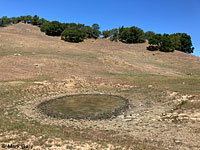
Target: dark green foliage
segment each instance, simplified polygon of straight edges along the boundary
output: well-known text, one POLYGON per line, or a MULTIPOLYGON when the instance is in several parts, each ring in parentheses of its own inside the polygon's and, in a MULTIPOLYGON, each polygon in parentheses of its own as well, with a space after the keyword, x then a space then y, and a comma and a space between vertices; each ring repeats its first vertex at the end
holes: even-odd
POLYGON ((152 51, 153 50, 159 50, 165 52, 172 52, 174 51, 174 47, 171 39, 169 35, 167 34, 162 34, 164 35, 158 34, 156 34, 154 35, 149 38, 149 42, 150 46, 148 47, 147 48, 147 49, 152 51))
POLYGON ((55 36, 60 36, 64 30, 67 30, 64 32, 62 39, 66 41, 73 42, 78 42, 82 41, 87 38, 95 38, 95 39, 99 37, 100 34, 99 27, 100 29, 99 25, 95 24, 91 27, 89 26, 85 26, 84 24, 68 23, 61 23, 57 21, 49 22, 45 21, 40 27, 40 30, 48 35, 55 36), (65 29, 69 29, 70 30, 68 30, 65 29), (72 31, 73 29, 74 31, 74 32, 72 31), (79 33, 82 32, 82 34, 79 33), (69 36, 64 36, 67 35, 69 36))
POLYGON ((118 39, 119 34, 119 30, 117 29, 112 29, 110 32, 110 40, 113 41, 117 41, 118 39))
POLYGON ((106 30, 102 32, 103 38, 107 38, 111 36, 111 32, 108 30, 106 30))
POLYGON ((117 28, 110 30, 106 30, 102 32, 103 38, 108 38, 109 37, 111 41, 118 41, 119 37, 119 30, 117 28))
POLYGON ((149 38, 148 43, 151 45, 147 47, 148 50, 153 51, 160 50, 160 45, 162 37, 162 35, 160 34, 157 34, 153 35, 153 36, 149 38))
POLYGON ((17 23, 21 22, 21 17, 17 17, 17 19, 16 17, 17 23))
POLYGON ((12 24, 14 24, 18 23, 17 17, 13 17, 11 18, 12 24))
POLYGON ((122 32, 121 32, 119 37, 120 41, 124 42, 125 43, 131 44, 132 43, 144 43, 145 41, 145 35, 142 29, 141 29, 137 27, 134 26, 129 28, 124 28, 122 32))
POLYGON ((143 30, 142 30, 139 28, 132 26, 134 27, 129 28, 125 28, 122 26, 123 27, 119 27, 119 29, 115 28, 115 29, 103 31, 102 34, 104 37, 105 38, 111 37, 110 38, 110 40, 113 41, 117 41, 119 40, 125 43, 141 43, 145 42, 144 34, 143 30))
POLYGON ((122 27, 119 27, 119 37, 121 34, 124 30, 125 29, 123 25, 122 27))
POLYGON ((182 33, 180 40, 181 42, 181 47, 180 51, 182 51, 188 53, 193 53, 194 47, 192 47, 192 44, 191 37, 185 33, 182 33))
POLYGON ((72 27, 71 28, 67 28, 62 32, 61 39, 69 42, 73 42, 76 43, 81 42, 85 39, 86 35, 86 33, 79 29, 72 27))
POLYGON ((180 107, 181 106, 186 104, 189 103, 188 100, 184 100, 180 103, 180 107))
POLYGON ((0 18, 0 27, 4 27, 10 24, 15 23, 16 23, 16 18, 15 17, 9 18, 6 16, 2 16, 4 17, 0 18))
POLYGON ((181 44, 180 37, 182 37, 178 34, 171 34, 170 37, 173 43, 175 50, 179 50, 181 48, 181 44))
POLYGON ((35 25, 39 25, 39 16, 35 15, 32 19, 31 24, 35 25))
POLYGON ((21 22, 25 22, 25 17, 27 16, 20 16, 20 20, 21 22))
POLYGON ((41 25, 40 29, 42 32, 46 32, 44 33, 51 36, 60 36, 63 31, 64 31, 63 26, 60 22, 56 21, 51 21, 53 22, 46 22, 41 25))
POLYGON ((89 26, 83 26, 85 27, 81 30, 86 34, 86 38, 93 38, 93 31, 91 27, 89 26))
POLYGON ((156 34, 150 38, 149 39, 149 43, 150 45, 154 45, 159 47, 160 46, 161 38, 162 40, 162 35, 160 34, 156 34))
POLYGON ((173 52, 175 50, 173 44, 169 35, 168 34, 164 34, 161 39, 160 44, 160 51, 167 52, 173 52))
POLYGON ((32 20, 32 16, 30 15, 28 15, 24 17, 24 22, 26 23, 30 23, 32 20))
POLYGON ((181 51, 187 53, 193 53, 194 47, 192 47, 192 44, 191 37, 185 33, 178 33, 170 35, 171 38, 174 46, 176 50, 181 51))
POLYGON ((99 30, 100 28, 98 24, 93 24, 92 27, 92 38, 96 39, 100 36, 101 32, 99 30))
POLYGON ((152 31, 148 31, 146 32, 145 33, 145 39, 147 39, 147 40, 154 35, 156 34, 152 31))
POLYGON ((46 22, 49 22, 43 18, 41 18, 40 20, 39 18, 38 25, 40 26, 46 22))
POLYGON ((157 46, 156 46, 151 45, 147 47, 147 50, 152 51, 158 51, 159 50, 157 46))
POLYGON ((40 31, 43 32, 45 32, 46 28, 48 28, 48 27, 50 23, 51 22, 46 21, 48 22, 44 22, 40 27, 40 31))
POLYGON ((156 34, 149 38, 149 42, 150 46, 146 48, 151 51, 154 50, 159 50, 165 52, 174 52, 172 51, 177 50, 188 53, 193 53, 194 48, 192 46, 191 37, 185 33, 175 33, 177 34, 172 34, 170 35, 166 34, 160 35, 162 34, 156 34))

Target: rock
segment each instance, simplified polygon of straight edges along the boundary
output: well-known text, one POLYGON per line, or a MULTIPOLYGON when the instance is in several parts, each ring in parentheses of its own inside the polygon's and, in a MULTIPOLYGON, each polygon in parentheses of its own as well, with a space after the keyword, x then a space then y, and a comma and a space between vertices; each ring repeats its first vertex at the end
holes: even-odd
POLYGON ((123 119, 124 119, 124 115, 119 115, 118 118, 123 119))
POLYGON ((181 141, 174 139, 174 143, 178 145, 182 144, 181 141))
POLYGON ((17 53, 15 53, 14 56, 21 56, 21 54, 17 53))
POLYGON ((132 121, 132 118, 127 118, 123 120, 126 122, 132 121))
POLYGON ((152 85, 148 85, 148 88, 152 88, 154 86, 152 85))

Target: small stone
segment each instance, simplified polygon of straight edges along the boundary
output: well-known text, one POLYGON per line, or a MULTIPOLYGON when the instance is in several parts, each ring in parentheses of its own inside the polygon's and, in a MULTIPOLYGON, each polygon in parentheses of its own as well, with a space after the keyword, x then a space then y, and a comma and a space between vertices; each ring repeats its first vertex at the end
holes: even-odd
POLYGON ((126 122, 132 121, 132 118, 127 118, 123 120, 126 122))
POLYGON ((21 56, 21 54, 17 53, 15 53, 14 56, 21 56))
POLYGON ((118 118, 124 119, 124 115, 119 115, 118 118))
POLYGON ((178 140, 174 140, 175 144, 180 145, 181 143, 182 142, 178 140))

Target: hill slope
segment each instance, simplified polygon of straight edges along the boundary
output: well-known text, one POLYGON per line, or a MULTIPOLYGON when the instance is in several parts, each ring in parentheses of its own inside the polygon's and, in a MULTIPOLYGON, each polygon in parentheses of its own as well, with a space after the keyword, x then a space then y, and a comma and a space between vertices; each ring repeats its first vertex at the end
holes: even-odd
POLYGON ((59 39, 61 37, 50 37, 39 31, 40 28, 30 25, 20 23, 4 28, 0 28, 0 32, 1 50, 0 54, 1 58, 0 67, 0 80, 6 80, 36 76, 38 73, 43 74, 52 74, 53 78, 56 71, 56 77, 60 76, 65 77, 72 74, 85 74, 85 71, 92 75, 96 72, 97 77, 101 73, 117 73, 142 74, 165 75, 176 76, 183 76, 191 72, 193 75, 200 74, 197 68, 200 68, 200 58, 177 51, 173 53, 151 52, 147 51, 146 48, 147 44, 131 44, 129 45, 117 42, 112 42, 106 39, 92 40, 88 40, 82 43, 76 44, 65 42, 59 39), (15 57, 16 52, 22 55, 19 57, 15 57), (33 65, 39 64, 40 70, 33 65), (77 67, 77 59, 79 63, 77 67))
MULTIPOLYGON (((66 148, 71 149, 76 149, 80 148, 87 149, 139 149, 143 150, 168 149, 200 149, 199 125, 200 121, 200 58, 195 56, 177 51, 172 53, 152 52, 146 50, 147 43, 141 44, 126 44, 118 42, 112 42, 106 39, 90 40, 80 43, 70 43, 60 40, 60 37, 50 37, 41 32, 38 27, 20 23, 8 26, 0 29, 0 121, 0 145, 15 144, 21 143, 31 145, 37 149, 62 149, 66 148), (104 94, 110 94, 125 97, 129 102, 129 109, 125 112, 108 120, 98 120, 94 121, 86 120, 61 120, 44 116, 36 109, 38 104, 49 99, 65 95, 82 94, 89 94, 87 93, 104 94)), ((77 110, 81 106, 76 106, 77 110)))

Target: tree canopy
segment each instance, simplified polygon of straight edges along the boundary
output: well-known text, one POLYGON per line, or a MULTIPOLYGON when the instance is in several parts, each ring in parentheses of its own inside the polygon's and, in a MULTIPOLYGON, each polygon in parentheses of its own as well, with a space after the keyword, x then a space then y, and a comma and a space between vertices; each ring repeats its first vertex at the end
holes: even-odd
POLYGON ((184 33, 178 33, 170 35, 173 45, 176 50, 181 51, 187 53, 193 53, 194 49, 194 46, 193 48, 191 38, 188 34, 184 33))
POLYGON ((32 19, 31 24, 36 25, 40 24, 39 23, 39 16, 35 15, 32 19))
POLYGON ((78 28, 70 27, 71 28, 67 28, 62 32, 61 39, 69 42, 73 42, 76 43, 81 42, 85 39, 86 35, 86 33, 79 29, 78 28))
POLYGON ((173 52, 175 50, 181 51, 187 53, 193 53, 194 47, 192 47, 192 44, 191 37, 185 33, 175 33, 177 34, 173 34, 169 35, 167 34, 160 35, 162 34, 156 34, 152 36, 149 38, 149 42, 150 46, 146 48, 149 50, 159 50, 165 52, 173 52))
POLYGON ((123 26, 121 27, 110 30, 106 30, 102 32, 102 34, 104 38, 108 38, 109 37, 111 41, 119 41, 130 44, 133 43, 141 43, 145 42, 145 35, 142 29, 141 29, 137 27, 133 26, 129 28, 128 27, 124 28, 123 26))
POLYGON ((146 49, 153 51, 158 50, 164 52, 172 52, 175 50, 181 51, 187 53, 193 53, 194 49, 190 35, 183 33, 175 33, 170 35, 168 34, 156 34, 152 31, 145 32, 141 29, 135 26, 129 27, 125 27, 123 26, 109 30, 100 31, 100 27, 98 24, 94 24, 91 26, 87 26, 83 24, 69 23, 62 23, 58 21, 49 21, 43 18, 41 18, 37 15, 31 16, 30 14, 25 16, 13 17, 9 18, 6 16, 0 17, 0 27, 4 27, 10 24, 15 24, 20 22, 25 23, 30 23, 33 25, 40 27, 41 31, 50 36, 61 36, 61 39, 70 42, 75 42, 75 43, 84 41, 84 39, 91 38, 96 39, 100 37, 101 34, 104 38, 108 38, 112 41, 120 41, 124 43, 130 44, 135 43, 143 43, 148 40, 149 45, 146 49))
POLYGON ((145 39, 150 40, 148 39, 154 35, 156 34, 152 31, 148 31, 146 32, 145 33, 145 39))
POLYGON ((119 40, 125 43, 131 44, 132 43, 144 43, 145 41, 145 35, 143 30, 137 27, 133 26, 132 27, 123 29, 123 30, 120 35, 119 38, 119 40))
POLYGON ((44 33, 51 36, 60 36, 61 34, 64 30, 64 29, 61 23, 57 21, 54 21, 50 22, 46 22, 42 24, 40 28, 42 32, 46 32, 44 33))

